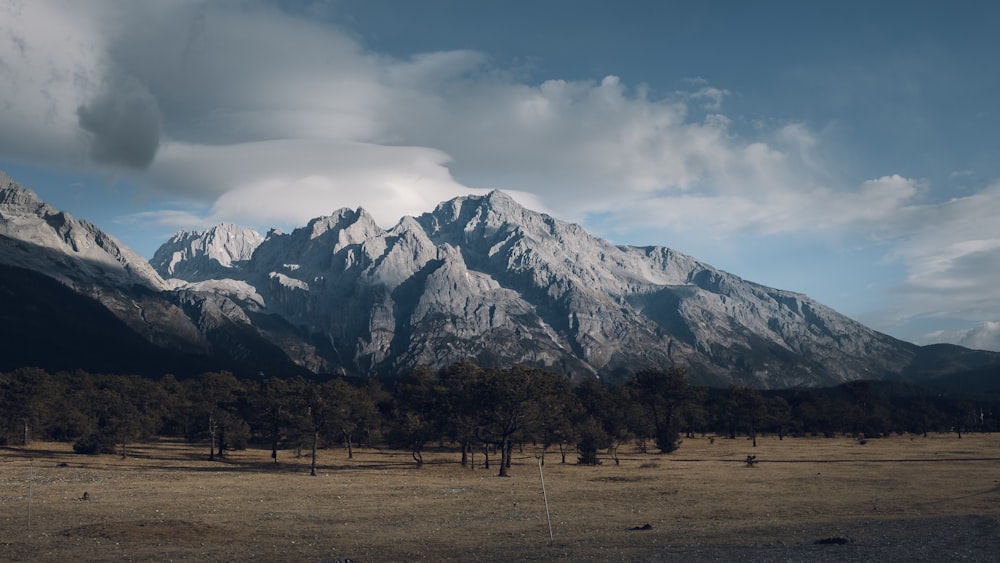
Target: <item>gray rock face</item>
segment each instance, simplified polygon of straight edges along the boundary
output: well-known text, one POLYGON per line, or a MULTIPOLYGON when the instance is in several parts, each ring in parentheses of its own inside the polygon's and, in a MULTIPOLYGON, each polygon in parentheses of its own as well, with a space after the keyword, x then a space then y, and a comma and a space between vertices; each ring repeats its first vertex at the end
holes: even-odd
MULTIPOLYGON (((455 198, 418 217, 406 217, 390 230, 381 230, 364 210, 343 209, 287 234, 271 232, 246 263, 239 278, 257 291, 264 309, 328 341, 345 369, 374 375, 389 374, 419 364, 442 366, 468 359, 497 364, 528 363, 615 380, 644 367, 686 365, 695 380, 718 385, 737 383, 760 387, 811 386, 864 378, 882 378, 901 371, 913 359, 915 347, 871 330, 802 295, 753 284, 667 248, 617 246, 588 234, 580 227, 524 208, 500 191, 482 197, 455 198)), ((175 274, 187 272, 183 257, 173 264, 175 274)))
POLYGON ((5 246, 0 255, 0 262, 49 274, 70 286, 85 290, 92 285, 95 280, 108 285, 126 287, 135 285, 158 291, 166 288, 165 282, 153 269, 146 260, 87 221, 78 221, 67 213, 59 211, 43 202, 31 191, 14 182, 8 175, 0 172, 0 243, 5 246))
MULTIPOLYGON (((132 331, 157 348, 178 354, 220 359, 221 362, 194 361, 191 365, 243 365, 245 374, 254 365, 277 366, 282 369, 295 366, 272 341, 287 343, 289 332, 295 341, 288 345, 295 349, 300 362, 312 361, 311 365, 329 367, 326 362, 313 359, 313 347, 297 341, 299 336, 292 327, 273 322, 270 329, 261 329, 250 317, 259 310, 262 301, 253 288, 244 283, 227 280, 192 283, 176 291, 157 274, 147 261, 89 222, 81 221, 44 203, 32 192, 0 172, 0 264, 37 272, 57 280, 77 293, 102 305, 132 331)), ((211 244, 225 237, 219 232, 205 236, 207 244, 184 256, 196 263, 206 254, 216 260, 227 259, 230 270, 242 257, 247 245, 253 243, 252 231, 233 228, 244 239, 242 244, 233 244, 234 235, 222 244, 211 244)), ((198 275, 199 269, 188 268, 187 273, 198 275)), ((219 269, 227 267, 219 261, 219 269)))
POLYGON ((254 251, 265 239, 256 231, 231 224, 224 223, 205 231, 180 231, 156 251, 150 263, 157 273, 164 278, 178 278, 192 282, 226 278, 238 278, 240 274, 236 271, 250 259, 254 251))
POLYGON ((52 208, 4 175, 0 175, 0 263, 45 274, 105 306, 133 332, 159 348, 238 363, 257 374, 344 373, 391 376, 415 365, 446 366, 466 359, 493 365, 532 364, 580 377, 598 376, 614 383, 645 367, 684 366, 694 383, 721 386, 740 384, 763 388, 830 385, 857 379, 916 378, 927 380, 958 371, 991 369, 1000 364, 1000 356, 953 347, 917 347, 871 330, 802 295, 751 283, 667 248, 619 246, 591 236, 579 227, 524 208, 502 192, 453 199, 418 217, 407 217, 385 231, 362 209, 342 209, 286 234, 274 230, 265 237, 230 224, 201 233, 179 233, 157 251, 154 263, 167 282, 144 260, 95 227, 52 208))

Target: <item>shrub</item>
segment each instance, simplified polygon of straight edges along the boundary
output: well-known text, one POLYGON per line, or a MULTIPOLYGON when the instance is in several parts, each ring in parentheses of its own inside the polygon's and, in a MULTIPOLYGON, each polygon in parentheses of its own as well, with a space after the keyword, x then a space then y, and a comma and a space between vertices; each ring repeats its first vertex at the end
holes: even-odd
POLYGON ((611 441, 600 425, 592 418, 589 417, 579 425, 577 429, 577 449, 579 453, 578 460, 578 464, 585 465, 599 465, 600 462, 597 456, 597 451, 611 446, 611 441))
POLYGON ((115 453, 116 442, 108 437, 93 433, 77 440, 73 445, 73 451, 78 454, 92 455, 104 453, 115 453))

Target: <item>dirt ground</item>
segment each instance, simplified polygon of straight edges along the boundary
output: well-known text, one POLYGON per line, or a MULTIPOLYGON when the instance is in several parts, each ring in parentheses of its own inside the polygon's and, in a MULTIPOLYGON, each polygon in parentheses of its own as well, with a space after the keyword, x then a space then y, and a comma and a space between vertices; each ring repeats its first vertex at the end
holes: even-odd
POLYGON ((267 450, 232 451, 223 461, 207 461, 207 448, 169 441, 133 446, 129 457, 74 455, 65 444, 42 443, 0 449, 0 560, 11 561, 441 561, 891 561, 1000 561, 1000 435, 902 436, 859 443, 849 438, 763 438, 755 449, 747 439, 687 438, 674 455, 625 453, 619 466, 607 458, 597 468, 560 463, 557 451, 545 456, 543 496, 536 450, 516 452, 510 478, 499 478, 476 457, 476 469, 462 469, 455 451, 428 452, 424 468, 416 468, 407 452, 361 449, 350 460, 343 449, 320 450, 318 477, 309 477, 308 458, 281 451, 276 466, 267 450), (743 460, 753 453, 759 462, 751 468, 743 460))

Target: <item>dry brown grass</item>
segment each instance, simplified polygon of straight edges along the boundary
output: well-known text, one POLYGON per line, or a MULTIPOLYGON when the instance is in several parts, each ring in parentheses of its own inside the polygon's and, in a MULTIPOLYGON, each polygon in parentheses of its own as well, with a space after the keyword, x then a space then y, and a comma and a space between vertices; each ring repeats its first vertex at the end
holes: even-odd
POLYGON ((608 460, 596 467, 559 464, 558 454, 549 453, 543 470, 555 541, 550 542, 536 459, 529 449, 516 456, 511 478, 497 478, 494 470, 460 468, 456 452, 430 452, 425 467, 416 469, 405 451, 360 450, 351 461, 341 449, 320 450, 318 477, 308 476, 308 459, 282 452, 276 467, 264 450, 232 451, 224 461, 207 462, 205 448, 170 442, 134 446, 131 457, 73 455, 67 445, 46 443, 0 451, 0 560, 22 561, 219 560, 313 561, 554 560, 937 560, 957 558, 987 561, 1000 557, 1000 435, 937 435, 926 438, 896 437, 861 444, 848 438, 763 439, 755 450, 746 439, 690 439, 673 455, 627 453, 619 466, 608 460), (748 468, 743 461, 748 454, 757 454, 759 465, 748 468), (846 545, 815 544, 829 538, 846 545))

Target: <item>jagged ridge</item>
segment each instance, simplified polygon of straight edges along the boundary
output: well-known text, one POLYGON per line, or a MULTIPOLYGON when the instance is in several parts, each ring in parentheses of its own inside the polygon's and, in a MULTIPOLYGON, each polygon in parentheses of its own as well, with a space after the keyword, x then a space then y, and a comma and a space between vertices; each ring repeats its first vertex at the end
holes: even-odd
MULTIPOLYGON (((465 360, 498 365, 528 363, 583 377, 597 375, 615 383, 643 367, 685 366, 696 383, 724 386, 733 383, 765 388, 827 385, 855 379, 919 378, 925 380, 960 371, 982 372, 1000 365, 1000 355, 957 348, 917 347, 871 330, 802 295, 751 283, 668 248, 618 246, 590 235, 580 227, 524 208, 501 192, 452 199, 417 217, 405 217, 389 230, 380 228, 365 210, 344 208, 286 234, 273 230, 266 236, 227 223, 204 232, 180 232, 155 253, 154 268, 107 234, 44 203, 4 174, 0 178, 0 263, 48 276, 109 311, 138 337, 163 351, 193 355, 184 365, 229 365, 254 375, 288 375, 307 371, 391 376, 420 363, 438 367, 465 360)), ((69 339, 80 323, 64 322, 69 339)), ((60 308, 45 308, 53 324, 60 308)), ((44 334, 23 337, 46 343, 44 334)))
POLYGON ((372 374, 392 373, 417 364, 439 366, 467 359, 499 363, 531 363, 619 379, 638 368, 678 364, 689 366, 694 376, 712 384, 740 383, 763 387, 828 384, 864 377, 880 378, 901 371, 913 358, 915 347, 873 331, 802 295, 750 283, 667 248, 618 246, 591 236, 578 226, 526 209, 502 192, 455 198, 418 217, 406 217, 390 230, 380 229, 363 209, 342 209, 289 234, 271 233, 248 260, 241 279, 256 289, 267 309, 332 342, 339 362, 349 369, 372 374))
POLYGON ((59 211, 40 200, 35 193, 14 182, 7 174, 0 172, 0 237, 6 240, 5 250, 0 256, 0 262, 44 272, 70 285, 82 284, 86 286, 92 279, 100 279, 114 285, 137 285, 156 290, 166 289, 166 285, 146 260, 89 222, 77 220, 67 213, 59 211), (33 246, 39 246, 56 252, 36 255, 25 250, 33 246))
POLYGON ((264 239, 254 230, 227 223, 223 223, 206 231, 180 231, 158 248, 150 262, 153 268, 164 278, 179 278, 191 282, 225 278, 237 278, 239 274, 228 270, 238 270, 249 260, 253 252, 264 239))

